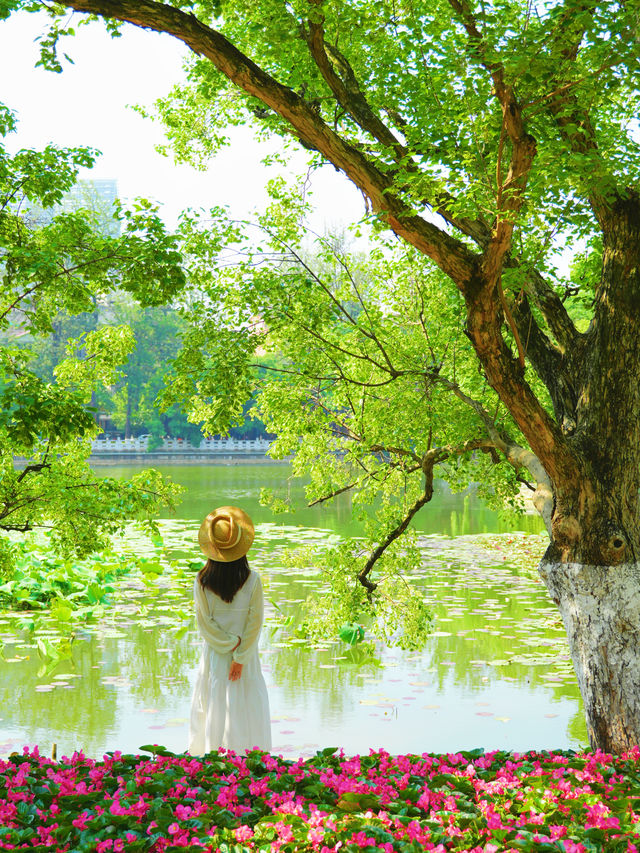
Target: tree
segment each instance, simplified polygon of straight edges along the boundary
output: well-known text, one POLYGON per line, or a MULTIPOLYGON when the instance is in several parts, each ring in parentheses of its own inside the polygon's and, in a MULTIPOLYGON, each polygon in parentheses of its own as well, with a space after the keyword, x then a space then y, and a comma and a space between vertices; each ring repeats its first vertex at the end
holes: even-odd
MULTIPOLYGON (((96 153, 88 149, 60 149, 49 145, 44 151, 22 150, 11 156, 0 146, 0 392, 0 531, 19 533, 42 527, 50 532, 52 545, 62 552, 86 553, 99 547, 107 536, 133 518, 154 518, 160 503, 171 503, 178 489, 154 471, 144 471, 127 481, 95 476, 88 464, 90 440, 98 431, 88 406, 95 388, 114 382, 134 343, 130 329, 124 325, 92 329, 66 342, 65 358, 58 362, 50 380, 37 375, 30 364, 33 354, 23 342, 53 333, 53 320, 62 312, 72 315, 93 310, 97 300, 120 288, 145 305, 167 300, 184 286, 185 280, 175 239, 146 202, 129 211, 118 211, 123 231, 118 237, 102 234, 88 210, 56 211, 55 206, 75 183, 79 166, 91 166, 96 153), (14 464, 15 457, 23 457, 22 467, 14 464)), ((0 132, 2 136, 16 128, 12 112, 0 105, 0 132)), ((0 542, 0 563, 11 562, 11 546, 4 536, 0 542)))
MULTIPOLYGON (((483 435, 473 431, 468 440, 493 441, 498 456, 530 471, 537 484, 535 499, 549 525, 550 543, 540 570, 564 618, 593 745, 618 752, 640 741, 640 622, 637 566, 640 550, 638 515, 640 420, 638 323, 640 316, 640 239, 639 150, 637 140, 638 0, 477 3, 473 0, 355 3, 344 0, 312 0, 288 4, 265 0, 250 4, 138 0, 76 0, 53 7, 55 14, 72 9, 156 30, 178 37, 194 52, 189 85, 162 106, 172 134, 184 134, 191 116, 195 141, 214 146, 216 121, 252 115, 273 132, 290 136, 346 174, 363 192, 380 224, 437 266, 465 301, 463 326, 481 370, 519 430, 513 443, 483 420, 483 435), (559 246, 574 253, 577 279, 568 281, 559 270, 559 246), (572 304, 588 308, 588 326, 576 325, 572 304)), ((58 17, 46 42, 44 60, 55 66, 56 39, 65 32, 66 18, 58 17)), ((26 1, 5 3, 6 8, 41 6, 26 1)))
MULTIPOLYGON (((161 446, 164 436, 180 437, 198 447, 202 439, 201 422, 190 422, 181 406, 182 400, 171 403, 161 411, 157 403, 158 394, 172 381, 172 361, 181 350, 181 335, 188 329, 180 307, 156 306, 141 307, 124 294, 117 293, 104 300, 93 311, 73 315, 63 310, 51 318, 52 333, 48 337, 21 335, 15 343, 31 352, 30 369, 41 380, 55 383, 56 369, 67 357, 68 341, 108 326, 129 327, 135 343, 119 370, 120 378, 111 385, 94 388, 91 399, 91 408, 98 423, 105 414, 125 436, 147 434, 151 437, 150 449, 161 446)), ((233 438, 250 439, 265 435, 263 422, 249 416, 250 403, 247 403, 241 425, 229 427, 229 433, 233 438)))

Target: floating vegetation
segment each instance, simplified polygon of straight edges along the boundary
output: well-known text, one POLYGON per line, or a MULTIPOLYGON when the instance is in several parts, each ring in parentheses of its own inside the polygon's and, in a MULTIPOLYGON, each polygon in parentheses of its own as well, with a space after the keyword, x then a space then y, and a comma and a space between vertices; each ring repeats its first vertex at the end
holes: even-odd
MULTIPOLYGON (((352 720, 353 730, 390 723, 400 732, 429 720, 425 735, 439 738, 452 719, 472 719, 477 742, 521 744, 516 733, 524 713, 541 729, 557 716, 553 744, 577 746, 586 741, 578 691, 561 620, 536 573, 536 560, 544 545, 540 536, 421 537, 422 567, 411 580, 433 613, 433 628, 422 647, 412 652, 390 649, 373 636, 364 622, 344 620, 313 642, 298 632, 303 602, 324 589, 311 564, 301 569, 283 565, 282 554, 305 537, 319 543, 327 531, 310 531, 291 525, 260 525, 250 563, 262 573, 266 596, 266 621, 262 642, 262 659, 276 717, 291 713, 301 720, 273 733, 275 749, 289 755, 310 751, 319 725, 340 727, 345 720, 352 720), (491 700, 485 715, 477 715, 472 700, 491 700), (520 707, 508 691, 518 686, 520 707)), ((190 676, 197 664, 200 642, 192 616, 192 583, 202 561, 194 535, 195 521, 160 521, 162 540, 134 529, 114 543, 113 553, 87 562, 86 588, 100 582, 107 593, 94 604, 76 597, 72 609, 58 593, 32 610, 17 609, 16 602, 0 614, 0 703, 5 721, 0 722, 0 754, 9 749, 16 731, 53 731, 56 727, 81 734, 81 744, 103 754, 105 739, 129 714, 142 734, 154 725, 175 733, 175 744, 186 743, 184 725, 168 721, 185 718, 191 691, 190 676), (97 581, 102 566, 125 565, 127 570, 97 581)), ((395 742, 381 735, 372 745, 395 742)))

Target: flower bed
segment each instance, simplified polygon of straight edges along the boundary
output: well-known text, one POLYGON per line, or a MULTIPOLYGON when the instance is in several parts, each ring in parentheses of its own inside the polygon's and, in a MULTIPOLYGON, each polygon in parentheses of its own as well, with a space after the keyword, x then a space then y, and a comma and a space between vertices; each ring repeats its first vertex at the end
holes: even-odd
POLYGON ((253 850, 328 853, 350 851, 416 853, 423 850, 492 853, 499 851, 637 851, 640 847, 640 752, 637 748, 619 758, 601 753, 546 752, 521 754, 477 751, 443 755, 425 754, 392 756, 383 751, 350 758, 330 748, 307 760, 290 761, 256 751, 242 757, 229 752, 211 753, 203 759, 171 754, 161 747, 143 747, 152 757, 114 753, 97 762, 78 752, 58 762, 40 756, 37 749, 0 761, 0 849, 43 851, 193 851, 198 849, 236 853, 253 850))

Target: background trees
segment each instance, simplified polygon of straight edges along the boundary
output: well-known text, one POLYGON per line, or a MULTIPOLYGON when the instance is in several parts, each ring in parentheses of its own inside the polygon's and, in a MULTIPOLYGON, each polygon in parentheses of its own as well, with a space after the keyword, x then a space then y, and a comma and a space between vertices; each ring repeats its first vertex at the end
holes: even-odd
MULTIPOLYGON (((96 389, 117 381, 119 369, 135 345, 130 329, 124 325, 98 328, 95 319, 96 304, 117 289, 146 306, 167 300, 185 285, 175 238, 168 234, 152 208, 144 202, 131 211, 119 211, 119 236, 105 234, 89 210, 63 211, 38 219, 37 211, 49 211, 75 183, 79 166, 91 166, 96 153, 88 149, 59 149, 51 145, 43 151, 23 150, 11 157, 0 147, 0 336, 0 531, 24 531, 39 527, 49 531, 53 546, 64 552, 86 552, 97 548, 106 536, 132 518, 152 518, 160 502, 170 502, 177 491, 156 472, 145 471, 128 482, 95 476, 87 465, 91 438, 98 432, 89 405, 96 389), (38 339, 55 331, 53 323, 62 312, 70 318, 83 312, 93 319, 76 337, 65 340, 63 360, 59 360, 62 342, 53 335, 57 352, 52 376, 33 370, 33 352, 24 345, 24 338, 38 339), (14 457, 23 457, 23 464, 15 468, 14 457)), ((3 136, 16 127, 12 113, 2 106, 0 116, 3 136)), ((2 554, 10 557, 10 545, 3 539, 2 554)))

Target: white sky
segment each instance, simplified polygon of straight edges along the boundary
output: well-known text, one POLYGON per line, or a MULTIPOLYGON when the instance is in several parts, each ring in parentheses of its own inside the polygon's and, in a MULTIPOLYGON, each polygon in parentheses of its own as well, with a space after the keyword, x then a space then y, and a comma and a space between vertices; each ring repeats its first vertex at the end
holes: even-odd
MULTIPOLYGON (((73 65, 65 64, 61 75, 34 67, 38 59, 38 45, 33 40, 43 32, 44 17, 22 13, 0 22, 0 100, 18 114, 18 132, 5 141, 8 148, 40 148, 50 142, 63 146, 89 145, 103 152, 93 169, 80 177, 116 178, 121 199, 143 196, 162 202, 163 217, 172 225, 181 209, 227 204, 235 218, 246 218, 266 205, 265 183, 278 172, 259 163, 268 148, 256 142, 250 129, 233 129, 233 143, 218 154, 204 173, 187 166, 178 166, 155 151, 154 146, 165 142, 161 125, 135 113, 128 105, 150 106, 183 77, 182 62, 188 50, 174 38, 126 26, 120 39, 111 39, 100 22, 76 28, 77 37, 64 40, 63 48, 75 60, 73 65)), ((315 212, 309 224, 316 231, 338 228, 358 220, 365 210, 362 196, 347 179, 328 165, 315 174, 310 185, 315 212)), ((305 159, 302 153, 293 167, 293 174, 304 174, 305 159)))

